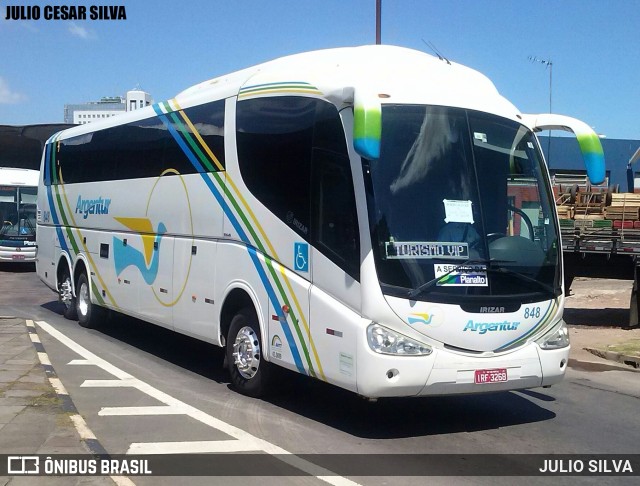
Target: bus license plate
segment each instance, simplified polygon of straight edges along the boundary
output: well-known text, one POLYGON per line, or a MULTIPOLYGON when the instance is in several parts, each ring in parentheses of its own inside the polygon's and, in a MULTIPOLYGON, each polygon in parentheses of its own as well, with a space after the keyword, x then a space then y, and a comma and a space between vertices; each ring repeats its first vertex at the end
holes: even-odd
POLYGON ((502 368, 498 369, 476 370, 475 373, 475 384, 486 384, 493 383, 504 382, 508 381, 506 368, 502 368))
POLYGON ((12 255, 12 259, 15 260, 24 260, 25 258, 25 256, 23 255, 12 255))

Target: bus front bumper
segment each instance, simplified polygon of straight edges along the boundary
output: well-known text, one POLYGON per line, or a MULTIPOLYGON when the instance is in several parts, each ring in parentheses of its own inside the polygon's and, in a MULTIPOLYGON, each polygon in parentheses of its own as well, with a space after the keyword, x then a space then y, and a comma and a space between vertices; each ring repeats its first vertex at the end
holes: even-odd
POLYGON ((36 247, 14 247, 0 246, 0 262, 31 262, 35 261, 36 255, 36 247))
MULTIPOLYGON (((552 385, 561 381, 566 371, 570 347, 551 350, 543 350, 535 343, 530 343, 519 349, 505 354, 494 356, 474 356, 436 348, 430 356, 411 357, 405 356, 399 357, 376 354, 367 348, 366 363, 358 363, 358 394, 372 398, 385 397, 469 394, 533 388, 552 385), (506 381, 477 383, 477 374, 487 374, 487 370, 504 370, 506 374, 506 381)), ((503 377, 502 371, 495 375, 503 377)))

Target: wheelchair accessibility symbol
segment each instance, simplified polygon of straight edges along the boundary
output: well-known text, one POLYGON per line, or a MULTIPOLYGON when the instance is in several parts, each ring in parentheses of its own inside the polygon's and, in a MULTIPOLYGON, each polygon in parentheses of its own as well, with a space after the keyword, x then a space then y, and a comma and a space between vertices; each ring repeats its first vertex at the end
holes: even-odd
POLYGON ((309 247, 307 243, 294 243, 294 270, 302 272, 309 272, 309 247))

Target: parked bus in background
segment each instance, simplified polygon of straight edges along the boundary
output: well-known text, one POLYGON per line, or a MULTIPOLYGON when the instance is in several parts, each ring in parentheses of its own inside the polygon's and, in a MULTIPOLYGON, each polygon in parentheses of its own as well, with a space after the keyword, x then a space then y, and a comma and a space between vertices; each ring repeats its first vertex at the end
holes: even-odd
POLYGON ((36 254, 36 213, 37 191, 39 172, 35 170, 0 167, 0 262, 34 262, 36 254))
POLYGON ((0 125, 0 262, 34 262, 36 253, 36 239, 35 234, 36 220, 36 196, 41 157, 44 145, 47 139, 56 132, 74 125, 55 123, 50 124, 14 125, 0 125))
POLYGON ((170 100, 104 121, 63 131, 49 139, 43 155, 38 200, 38 275, 60 295, 67 317, 77 317, 82 326, 95 326, 108 308, 226 348, 232 385, 244 394, 258 397, 269 390, 274 365, 284 367, 369 397, 475 393, 549 386, 563 379, 570 349, 563 313, 562 249, 550 180, 534 130, 556 125, 576 132, 592 181, 605 176, 599 139, 587 125, 567 117, 521 115, 480 72, 415 51, 392 46, 366 46, 304 53, 272 61, 196 85, 170 100))

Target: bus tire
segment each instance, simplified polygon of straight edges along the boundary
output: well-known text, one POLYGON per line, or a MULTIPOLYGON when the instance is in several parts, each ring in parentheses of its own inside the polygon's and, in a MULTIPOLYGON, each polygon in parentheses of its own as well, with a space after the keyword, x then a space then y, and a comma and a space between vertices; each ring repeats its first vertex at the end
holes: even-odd
POLYGON ((101 308, 92 304, 90 296, 90 285, 86 273, 82 272, 79 276, 76 287, 76 310, 80 326, 87 328, 97 328, 101 314, 101 308))
POLYGON ((263 359, 263 348, 261 344, 260 330, 255 312, 250 308, 243 308, 233 318, 231 322, 226 343, 226 355, 232 386, 240 393, 255 398, 264 396, 267 391, 271 372, 271 365, 263 359))
POLYGON ((76 300, 73 294, 73 289, 71 277, 69 272, 65 271, 61 281, 58 285, 59 300, 64 306, 63 314, 65 318, 72 320, 77 319, 76 304, 76 300))

